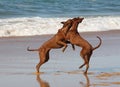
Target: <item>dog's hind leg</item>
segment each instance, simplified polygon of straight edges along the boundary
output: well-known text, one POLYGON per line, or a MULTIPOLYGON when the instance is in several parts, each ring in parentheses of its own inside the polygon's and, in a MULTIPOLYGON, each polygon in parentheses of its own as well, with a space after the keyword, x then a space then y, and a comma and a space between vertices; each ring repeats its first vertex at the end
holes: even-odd
POLYGON ((87 74, 87 72, 89 68, 89 62, 91 55, 92 54, 87 54, 89 55, 86 55, 82 57, 84 61, 84 65, 83 63, 79 68, 81 68, 86 65, 86 69, 84 73, 85 74, 87 74))
POLYGON ((37 73, 39 73, 39 68, 45 63, 49 60, 49 50, 47 50, 43 48, 43 49, 40 50, 39 55, 40 60, 38 64, 36 66, 37 73))
POLYGON ((44 48, 40 48, 39 53, 39 62, 36 66, 37 73, 39 73, 39 68, 40 68, 43 63, 44 65, 44 62, 46 58, 45 49, 44 48))
POLYGON ((83 60, 84 58, 84 64, 83 64, 78 68, 81 68, 86 65, 86 69, 84 73, 84 74, 88 74, 87 73, 89 66, 89 62, 87 54, 86 56, 84 56, 83 60))
POLYGON ((79 68, 79 69, 86 65, 85 57, 86 55, 84 53, 84 49, 82 49, 82 52, 81 50, 80 55, 84 61, 84 62, 79 68))
POLYGON ((81 68, 86 65, 86 69, 84 73, 84 74, 88 74, 87 73, 89 66, 89 59, 91 58, 89 58, 91 55, 86 54, 85 50, 83 48, 80 54, 84 61, 84 65, 83 63, 79 68, 81 68))
POLYGON ((91 52, 86 56, 85 61, 86 59, 86 69, 84 73, 85 74, 87 74, 87 72, 89 68, 89 64, 90 58, 92 54, 92 52, 91 52))
POLYGON ((85 74, 87 74, 87 72, 89 68, 89 63, 88 56, 85 56, 85 59, 86 69, 84 73, 85 74))
POLYGON ((47 50, 46 55, 45 62, 44 63, 48 61, 49 59, 49 51, 51 50, 47 50))
POLYGON ((78 68, 80 69, 84 66, 86 65, 86 61, 84 59, 84 63, 78 68))
POLYGON ((90 58, 92 54, 92 51, 88 53, 85 58, 86 64, 86 69, 84 73, 85 74, 87 74, 88 68, 89 70, 89 64, 90 58))
POLYGON ((78 68, 81 69, 84 65, 85 67, 85 63, 83 64, 78 68))

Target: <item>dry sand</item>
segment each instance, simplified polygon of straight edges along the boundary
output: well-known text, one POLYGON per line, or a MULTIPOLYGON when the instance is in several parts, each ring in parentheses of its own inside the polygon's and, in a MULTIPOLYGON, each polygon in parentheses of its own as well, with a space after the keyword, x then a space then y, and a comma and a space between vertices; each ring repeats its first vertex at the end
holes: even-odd
POLYGON ((98 44, 98 40, 96 37, 96 35, 100 36, 103 40, 102 46, 99 49, 95 50, 91 58, 90 64, 90 68, 87 76, 83 75, 83 70, 86 68, 84 68, 80 70, 78 68, 83 62, 82 58, 79 55, 81 48, 77 47, 75 51, 72 50, 71 46, 70 44, 64 53, 62 53, 61 49, 55 49, 50 51, 50 58, 49 62, 48 62, 41 67, 42 74, 38 75, 34 74, 35 70, 35 66, 38 62, 39 61, 38 54, 37 52, 27 52, 26 49, 29 45, 32 48, 38 48, 45 41, 49 39, 52 35, 37 36, 27 37, 18 37, 0 38, 0 87, 120 87, 120 31, 107 31, 105 32, 99 32, 85 33, 81 33, 82 36, 86 39, 94 46, 98 44))

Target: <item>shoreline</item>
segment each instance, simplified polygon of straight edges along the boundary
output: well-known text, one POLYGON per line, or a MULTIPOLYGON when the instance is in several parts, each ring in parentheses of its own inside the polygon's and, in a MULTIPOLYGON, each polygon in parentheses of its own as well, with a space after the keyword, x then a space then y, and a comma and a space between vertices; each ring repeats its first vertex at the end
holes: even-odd
MULTIPOLYGON (((120 30, 110 30, 106 31, 98 31, 84 32, 78 32, 84 36, 85 35, 90 35, 94 34, 95 35, 100 34, 105 35, 106 34, 111 35, 116 34, 120 34, 120 30)), ((49 36, 54 36, 56 34, 44 34, 42 35, 36 35, 22 36, 6 36, 0 37, 0 39, 3 38, 21 38, 34 37, 38 37, 42 36, 40 37, 49 36)))

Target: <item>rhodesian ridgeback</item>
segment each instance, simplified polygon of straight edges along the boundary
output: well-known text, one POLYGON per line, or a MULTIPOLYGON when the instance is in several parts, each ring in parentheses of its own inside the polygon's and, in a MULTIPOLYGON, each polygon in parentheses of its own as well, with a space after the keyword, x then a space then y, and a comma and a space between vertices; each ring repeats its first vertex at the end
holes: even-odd
MULTIPOLYGON (((91 56, 93 52, 93 50, 94 50, 100 47, 100 46, 102 42, 101 38, 97 36, 97 37, 100 41, 100 42, 96 47, 92 47, 92 46, 88 41, 81 37, 77 29, 77 28, 80 22, 81 23, 82 22, 84 18, 78 18, 80 17, 76 18, 71 19, 73 20, 72 25, 66 36, 66 40, 70 41, 70 43, 76 45, 80 47, 82 47, 82 49, 80 53, 80 55, 83 59, 84 60, 84 64, 79 67, 80 68, 81 68, 86 65, 86 69, 84 73, 86 74, 88 70, 89 66, 89 61, 91 56)), ((61 23, 65 24, 65 22, 63 22, 61 23)))
MULTIPOLYGON (((64 23, 63 27, 62 28, 58 30, 57 34, 56 34, 50 39, 44 43, 43 44, 40 48, 36 49, 29 49, 29 47, 26 49, 29 51, 38 51, 39 53, 39 58, 40 58, 39 62, 36 66, 37 73, 39 73, 39 69, 41 66, 42 65, 48 61, 49 59, 49 51, 52 49, 62 48, 63 47, 62 51, 64 52, 67 46, 67 43, 71 43, 68 41, 67 42, 65 38, 67 33, 72 25, 72 20, 70 19, 65 22, 64 23)), ((73 44, 72 46, 74 51, 74 49, 75 49, 73 44)))

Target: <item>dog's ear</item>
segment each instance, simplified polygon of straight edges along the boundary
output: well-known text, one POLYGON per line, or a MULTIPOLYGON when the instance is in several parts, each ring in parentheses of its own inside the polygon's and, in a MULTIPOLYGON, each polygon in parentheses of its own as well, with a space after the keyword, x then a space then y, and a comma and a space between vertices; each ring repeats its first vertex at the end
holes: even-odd
POLYGON ((83 20, 85 18, 80 18, 83 20))
POLYGON ((60 22, 63 24, 65 24, 65 22, 60 22))

